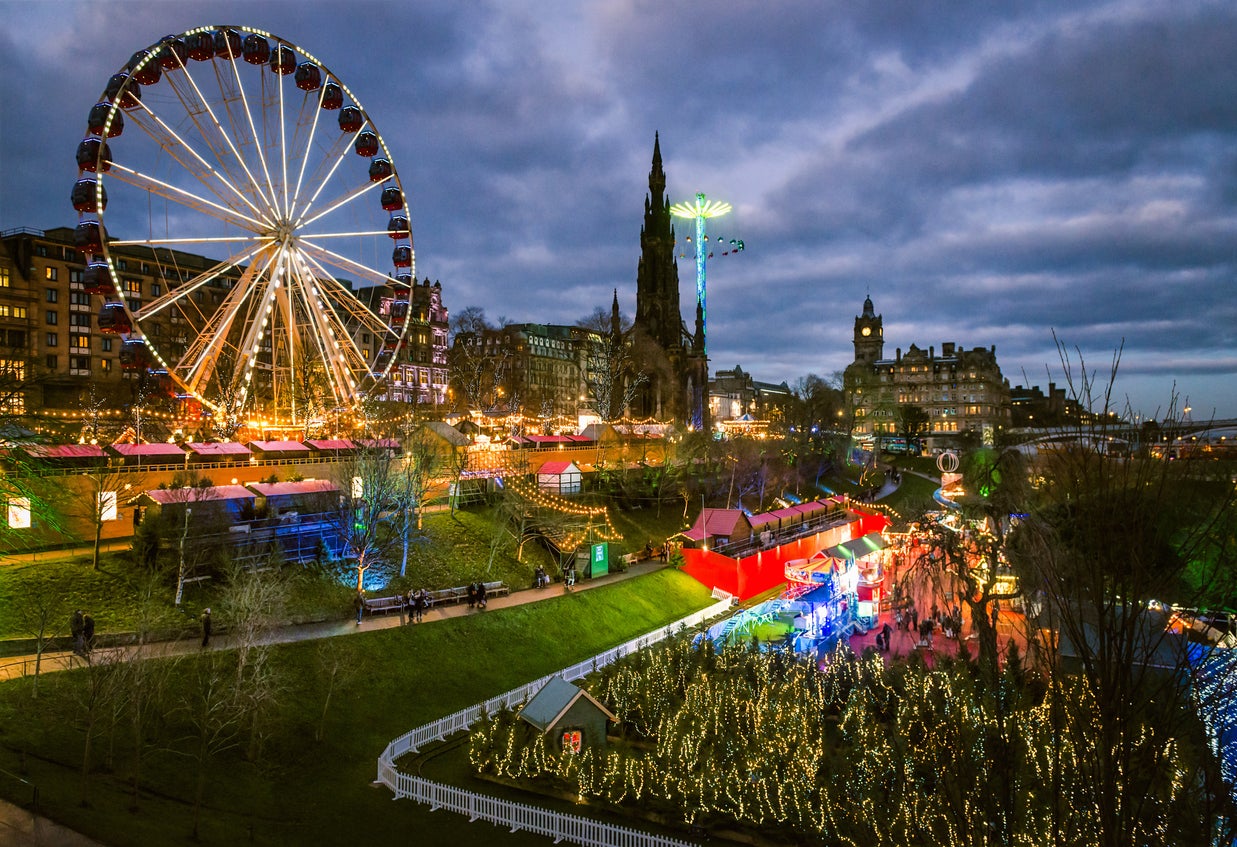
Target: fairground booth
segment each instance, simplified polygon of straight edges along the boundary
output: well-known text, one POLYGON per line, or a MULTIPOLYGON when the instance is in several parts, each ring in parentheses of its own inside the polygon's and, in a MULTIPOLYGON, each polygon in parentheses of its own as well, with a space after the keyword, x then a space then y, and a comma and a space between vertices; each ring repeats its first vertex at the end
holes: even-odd
MULTIPOLYGON (((792 562, 803 563, 823 555, 828 560, 815 567, 822 575, 837 567, 837 562, 854 562, 856 571, 861 572, 874 561, 870 557, 883 548, 869 549, 879 543, 880 533, 890 522, 883 515, 866 513, 850 507, 846 498, 835 497, 825 500, 799 504, 773 512, 750 516, 738 509, 703 509, 695 524, 677 537, 683 541, 684 571, 706 586, 720 588, 744 601, 788 581, 787 565, 792 562)), ((871 602, 874 595, 879 599, 880 583, 865 583, 865 602, 871 602)), ((859 579, 857 575, 854 594, 858 597, 859 579)))
MULTIPOLYGON (((712 627, 706 635, 719 648, 726 642, 741 641, 765 650, 773 645, 791 647, 797 652, 822 654, 832 649, 837 642, 855 632, 867 631, 875 625, 885 596, 887 566, 892 552, 880 531, 873 530, 855 538, 832 545, 807 558, 791 559, 785 563, 783 574, 788 587, 780 597, 753 606, 712 627)), ((863 515, 845 526, 858 532, 867 515, 863 515)))

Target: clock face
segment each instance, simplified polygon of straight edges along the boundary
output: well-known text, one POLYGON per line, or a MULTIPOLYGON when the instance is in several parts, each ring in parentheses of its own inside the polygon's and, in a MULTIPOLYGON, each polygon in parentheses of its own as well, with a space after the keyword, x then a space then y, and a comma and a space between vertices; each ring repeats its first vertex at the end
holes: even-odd
POLYGON ((861 334, 866 337, 871 335, 871 328, 866 326, 861 329, 861 334))

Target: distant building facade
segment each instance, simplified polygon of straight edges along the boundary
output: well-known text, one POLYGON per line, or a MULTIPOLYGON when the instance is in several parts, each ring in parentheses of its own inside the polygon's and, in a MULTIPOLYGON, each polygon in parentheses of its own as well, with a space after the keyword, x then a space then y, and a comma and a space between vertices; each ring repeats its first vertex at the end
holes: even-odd
POLYGON ((794 396, 786 382, 778 384, 758 381, 736 365, 732 370, 718 370, 709 385, 709 401, 710 413, 714 421, 739 419, 746 415, 759 420, 780 421, 785 419, 787 409, 794 396))
POLYGON ((527 416, 575 416, 587 395, 584 374, 593 348, 602 343, 602 335, 597 331, 577 326, 530 323, 521 323, 475 332, 459 332, 454 339, 457 388, 468 405, 481 407, 482 412, 501 406, 504 411, 523 410, 527 416), (467 382, 470 378, 479 384, 470 387, 467 382))
POLYGON ((1011 389, 1011 426, 1015 428, 1040 427, 1052 427, 1085 424, 1091 421, 1093 417, 1078 401, 1066 395, 1066 390, 1049 382, 1047 395, 1038 386, 1026 387, 1019 385, 1011 389))
POLYGON ((390 338, 384 339, 359 329, 353 335, 364 356, 371 356, 371 344, 382 344, 386 349, 377 352, 379 367, 384 367, 391 358, 396 358, 383 388, 383 398, 391 402, 440 406, 447 401, 449 311, 443 302, 441 282, 435 281, 432 286, 428 278, 419 284, 414 279, 409 290, 369 289, 366 293, 380 295, 380 302, 371 306, 396 329, 407 323, 405 335, 395 351, 390 338))
MULTIPOLYGON (((119 294, 132 310, 159 298, 186 282, 216 271, 185 300, 207 316, 218 311, 245 268, 235 267, 220 271, 217 259, 161 248, 157 257, 148 248, 113 248, 111 252, 123 292, 114 291, 110 276, 101 281, 87 273, 87 257, 71 227, 43 231, 23 228, 0 233, 0 415, 79 415, 92 395, 107 408, 122 409, 140 401, 142 406, 171 414, 191 412, 198 405, 181 397, 164 369, 192 348, 197 332, 176 308, 167 308, 143 321, 140 332, 126 324, 119 294)), ((441 283, 413 283, 405 306, 409 328, 390 379, 388 398, 405 402, 438 403, 445 398, 447 381, 446 348, 448 312, 442 301, 441 283)), ((378 286, 353 292, 370 308, 391 308, 393 287, 378 286)), ((359 329, 351 330, 365 354, 377 356, 388 340, 359 329)), ((255 371, 255 385, 265 378, 261 371, 255 371)))
POLYGON ((953 342, 943 342, 939 356, 932 345, 926 351, 913 343, 905 353, 899 347, 894 358, 884 358, 883 320, 868 297, 854 323, 854 360, 844 371, 845 399, 853 415, 853 434, 863 436, 906 433, 908 429, 926 436, 948 436, 971 432, 988 442, 1010 424, 1010 388, 998 365, 994 347, 965 350, 953 342))

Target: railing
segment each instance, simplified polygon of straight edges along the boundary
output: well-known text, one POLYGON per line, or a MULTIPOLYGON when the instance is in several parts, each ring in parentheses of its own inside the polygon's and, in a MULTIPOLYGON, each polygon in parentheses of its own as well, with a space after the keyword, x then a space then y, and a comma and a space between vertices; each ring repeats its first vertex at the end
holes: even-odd
POLYGON ((479 794, 398 771, 395 764, 398 758, 429 743, 442 741, 454 733, 469 729, 473 723, 504 708, 512 708, 524 703, 551 679, 561 677, 568 681, 579 679, 620 659, 727 612, 732 607, 733 595, 715 588, 712 595, 718 602, 678 621, 564 669, 433 722, 414 729, 390 742, 378 759, 376 781, 389 787, 397 799, 412 799, 420 803, 466 815, 471 822, 481 820, 508 827, 512 832, 522 830, 591 847, 690 847, 690 842, 619 826, 479 794))

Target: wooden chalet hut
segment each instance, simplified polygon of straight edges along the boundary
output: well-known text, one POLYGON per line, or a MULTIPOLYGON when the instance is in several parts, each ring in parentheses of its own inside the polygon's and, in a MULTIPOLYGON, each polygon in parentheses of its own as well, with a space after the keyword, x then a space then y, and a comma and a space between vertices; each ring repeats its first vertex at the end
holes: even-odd
POLYGON ((205 442, 191 442, 186 445, 189 452, 189 462, 197 463, 248 464, 253 455, 249 448, 243 444, 232 442, 209 443, 205 442))
POLYGON ((686 540, 684 545, 695 548, 714 549, 719 546, 749 541, 753 534, 753 528, 745 513, 738 509, 705 508, 691 528, 679 535, 686 540))
POLYGON ((552 677, 520 711, 520 718, 541 732, 549 735, 550 747, 556 752, 567 750, 578 753, 586 749, 603 750, 606 744, 607 722, 617 721, 617 717, 585 690, 559 677, 552 677))
POLYGON ((550 461, 542 464, 537 473, 538 487, 542 490, 561 495, 578 494, 582 491, 582 473, 580 469, 574 462, 566 461, 550 461))
POLYGON ((255 497, 255 512, 269 519, 294 520, 298 515, 320 513, 334 507, 338 500, 339 488, 333 481, 320 479, 302 480, 303 481, 266 483, 260 482, 249 483, 245 486, 255 497))

